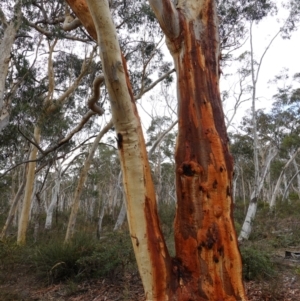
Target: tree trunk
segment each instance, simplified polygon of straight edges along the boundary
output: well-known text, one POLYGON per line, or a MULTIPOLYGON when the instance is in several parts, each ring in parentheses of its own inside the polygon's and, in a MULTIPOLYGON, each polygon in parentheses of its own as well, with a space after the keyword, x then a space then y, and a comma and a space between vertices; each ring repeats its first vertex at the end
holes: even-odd
MULTIPOLYGON (((155 301, 176 300, 180 301, 197 300, 246 300, 241 273, 242 265, 232 218, 232 159, 228 151, 226 130, 218 86, 219 82, 219 43, 215 2, 211 0, 195 1, 178 1, 178 10, 170 0, 158 0, 150 2, 167 37, 167 42, 174 59, 178 78, 179 128, 176 156, 177 194, 178 205, 175 223, 176 258, 170 259, 159 225, 154 189, 140 123, 127 74, 126 63, 122 57, 118 43, 117 36, 111 17, 107 0, 92 1, 87 0, 95 24, 106 83, 110 98, 114 123, 116 130, 125 191, 127 202, 127 216, 134 249, 147 300, 155 301)), ((91 21, 83 0, 67 0, 89 33, 93 33, 91 21)))
POLYGON ((6 79, 8 71, 8 68, 11 56, 11 49, 15 39, 18 30, 21 24, 22 13, 21 10, 21 1, 17 1, 15 5, 15 10, 16 12, 10 22, 6 21, 4 14, 1 17, 0 21, 5 29, 3 36, 0 43, 0 71, 1 69, 0 76, 0 134, 3 129, 9 122, 9 104, 4 102, 4 98, 6 79))
MULTIPOLYGON (((26 243, 26 234, 28 226, 31 204, 33 188, 34 184, 36 162, 33 160, 36 160, 38 150, 36 146, 32 146, 32 149, 30 155, 29 160, 34 162, 28 163, 28 169, 25 189, 25 193, 23 201, 21 214, 20 218, 17 239, 17 243, 21 245, 26 243)), ((37 124, 34 129, 34 139, 37 145, 40 141, 40 128, 37 124)))
POLYGON ((93 158, 96 150, 100 141, 102 138, 112 126, 112 122, 110 121, 100 132, 97 137, 96 137, 90 150, 88 156, 85 161, 84 165, 80 173, 80 175, 76 189, 73 202, 70 216, 67 229, 65 238, 65 242, 68 242, 72 237, 74 235, 76 220, 80 204, 80 199, 83 188, 83 187, 85 183, 90 165, 93 158))
POLYGON ((219 45, 218 28, 215 1, 207 1, 178 1, 176 11, 170 1, 150 1, 163 30, 167 37, 167 44, 174 60, 177 74, 178 100, 178 135, 175 159, 176 168, 177 208, 175 223, 175 239, 176 255, 173 268, 177 273, 177 281, 173 284, 174 294, 177 300, 246 300, 242 279, 242 266, 232 216, 232 184, 233 162, 228 150, 228 141, 219 90, 219 45))
POLYGON ((124 193, 123 194, 122 201, 122 205, 114 227, 113 231, 116 231, 120 229, 124 222, 126 217, 126 197, 124 193))
POLYGON ((0 236, 0 240, 2 240, 6 237, 7 233, 7 231, 13 220, 15 216, 19 201, 23 193, 25 186, 26 181, 25 177, 26 173, 26 169, 25 167, 22 182, 11 204, 10 209, 8 216, 4 225, 0 236))
POLYGON ((251 233, 252 227, 252 223, 254 219, 256 213, 257 207, 258 198, 264 183, 265 178, 270 167, 271 162, 277 154, 278 150, 274 148, 271 148, 267 157, 265 161, 265 164, 263 168, 260 176, 257 181, 256 185, 257 187, 252 190, 252 195, 251 193, 250 201, 247 212, 241 231, 239 235, 239 241, 247 240, 249 237, 251 233))
POLYGON ((276 184, 274 191, 272 195, 272 198, 270 203, 270 207, 271 209, 275 206, 276 200, 277 195, 278 197, 278 193, 282 180, 282 179, 288 167, 289 167, 292 162, 294 162, 297 155, 300 151, 300 148, 298 148, 286 163, 284 167, 282 169, 276 184))
POLYGON ((49 206, 46 212, 46 216, 45 229, 48 230, 52 228, 52 224, 53 212, 57 204, 58 196, 59 196, 61 180, 61 176, 62 168, 60 163, 58 160, 58 165, 57 169, 56 176, 54 183, 55 183, 53 188, 52 189, 51 201, 49 206))
MULTIPOLYGON (((295 169, 297 176, 296 175, 297 181, 297 191, 298 197, 300 200, 300 180, 299 169, 296 159, 296 157, 293 161, 293 165, 295 169)), ((291 154, 290 155, 291 157, 291 154)))

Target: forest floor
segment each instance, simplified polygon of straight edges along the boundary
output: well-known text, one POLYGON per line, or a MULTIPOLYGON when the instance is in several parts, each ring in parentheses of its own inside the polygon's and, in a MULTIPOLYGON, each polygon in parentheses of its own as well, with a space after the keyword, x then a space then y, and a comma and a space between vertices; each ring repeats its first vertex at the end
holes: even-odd
MULTIPOLYGON (((123 301, 127 300, 138 301, 144 300, 143 289, 140 279, 137 273, 130 273, 126 272, 125 275, 119 276, 113 280, 101 279, 88 280, 77 283, 72 281, 68 281, 57 284, 45 285, 26 267, 13 268, 13 272, 7 274, 5 279, 0 286, 0 301, 30 301, 37 300, 46 301, 50 300, 63 301, 123 301)), ((277 276, 271 279, 259 281, 245 281, 245 287, 249 301, 300 301, 300 260, 287 260, 277 254, 276 263, 280 271, 277 276)))

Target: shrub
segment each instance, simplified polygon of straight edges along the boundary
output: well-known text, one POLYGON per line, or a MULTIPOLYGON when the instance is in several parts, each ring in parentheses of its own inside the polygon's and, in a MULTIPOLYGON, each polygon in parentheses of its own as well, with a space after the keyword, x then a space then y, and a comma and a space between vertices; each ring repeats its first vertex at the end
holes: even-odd
POLYGON ((248 280, 261 279, 269 278, 275 275, 275 270, 270 260, 270 256, 266 253, 251 246, 247 246, 242 248, 241 247, 241 251, 243 266, 243 275, 244 279, 248 280))
POLYGON ((100 241, 86 234, 77 234, 70 242, 65 244, 60 240, 52 241, 47 244, 43 244, 35 247, 34 252, 29 256, 28 263, 35 266, 38 276, 48 282, 55 282, 69 280, 82 280, 94 277, 107 276, 115 276, 118 272, 123 271, 124 267, 131 263, 135 263, 131 242, 128 233, 114 233, 109 235, 104 239, 100 241))
POLYGON ((36 269, 38 276, 43 279, 46 279, 50 282, 54 282, 71 278, 76 276, 79 271, 78 265, 75 263, 82 257, 92 253, 95 248, 95 239, 93 239, 89 236, 81 234, 77 234, 70 242, 65 244, 62 240, 53 240, 50 242, 35 246, 32 254, 28 256, 27 263, 34 265, 36 269))
POLYGON ((79 269, 78 277, 81 278, 100 277, 104 277, 115 278, 119 273, 123 273, 126 268, 134 267, 136 269, 135 259, 131 241, 128 233, 113 233, 104 238, 104 242, 102 240, 98 246, 91 255, 84 256, 77 261, 79 269))

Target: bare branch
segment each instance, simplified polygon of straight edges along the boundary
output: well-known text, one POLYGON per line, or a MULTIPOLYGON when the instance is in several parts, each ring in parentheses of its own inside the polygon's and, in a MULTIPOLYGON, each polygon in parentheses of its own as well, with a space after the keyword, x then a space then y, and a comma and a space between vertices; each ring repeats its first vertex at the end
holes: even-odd
POLYGON ((159 83, 166 78, 171 74, 176 71, 174 70, 176 69, 172 69, 166 73, 159 78, 149 86, 141 91, 140 92, 137 96, 134 97, 136 101, 137 100, 140 99, 144 94, 152 89, 159 83))
POLYGON ((164 138, 166 135, 167 134, 171 131, 178 122, 178 120, 177 120, 171 124, 163 133, 161 133, 151 148, 148 153, 148 157, 151 158, 152 155, 156 148, 159 144, 164 138))
POLYGON ((97 102, 100 98, 100 87, 104 80, 104 75, 102 74, 98 76, 94 79, 93 86, 92 96, 89 98, 88 103, 87 102, 89 108, 96 113, 101 116, 104 112, 104 109, 100 106, 97 103, 97 102))

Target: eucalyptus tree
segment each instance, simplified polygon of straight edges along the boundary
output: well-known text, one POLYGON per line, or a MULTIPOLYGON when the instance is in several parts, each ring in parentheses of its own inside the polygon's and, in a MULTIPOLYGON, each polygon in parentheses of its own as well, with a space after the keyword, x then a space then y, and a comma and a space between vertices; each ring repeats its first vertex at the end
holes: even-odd
POLYGON ((176 259, 170 257, 162 235, 157 214, 155 193, 146 152, 146 148, 128 76, 126 62, 120 48, 109 8, 109 1, 87 1, 89 6, 85 6, 83 1, 69 1, 68 3, 92 36, 98 41, 105 79, 105 83, 109 93, 114 125, 116 129, 127 203, 127 215, 132 240, 147 300, 215 300, 219 298, 231 300, 246 300, 241 277, 241 262, 231 214, 231 197, 232 161, 227 148, 227 138, 218 86, 219 74, 219 55, 220 55, 216 7, 214 1, 195 2, 191 1, 178 1, 176 8, 172 1, 149 1, 166 37, 168 47, 173 57, 178 80, 179 126, 176 156, 177 211, 175 225, 176 259))
MULTIPOLYGON (((251 85, 250 83, 251 91, 252 129, 253 129, 252 133, 254 148, 253 147, 254 171, 254 178, 253 189, 250 197, 250 201, 248 209, 239 237, 239 241, 246 239, 248 239, 251 232, 252 224, 256 213, 258 196, 263 187, 262 184, 266 175, 271 162, 277 154, 278 149, 274 148, 270 149, 265 161, 265 165, 260 168, 259 159, 259 149, 257 133, 256 107, 257 93, 257 84, 263 61, 268 50, 276 38, 281 34, 285 37, 293 30, 296 28, 296 21, 298 21, 294 11, 290 11, 289 15, 277 32, 272 38, 266 47, 258 62, 255 59, 253 36, 253 25, 270 14, 276 13, 277 9, 277 2, 269 0, 271 1, 247 1, 247 3, 243 3, 243 10, 244 18, 249 22, 249 31, 250 51, 248 51, 242 56, 249 57, 249 65, 248 74, 251 79, 251 85)), ((299 8, 296 4, 292 8, 299 8)), ((293 4, 294 0, 289 2, 293 4)))
POLYGON ((277 126, 276 131, 276 136, 280 142, 279 146, 280 148, 280 158, 283 166, 277 180, 270 202, 270 207, 274 208, 279 192, 280 186, 285 175, 287 174, 291 164, 293 167, 293 171, 289 177, 293 179, 296 178, 298 196, 300 192, 300 178, 297 158, 300 151, 299 145, 300 143, 299 137, 300 129, 298 121, 300 117, 300 90, 297 86, 299 85, 299 74, 295 74, 293 77, 292 83, 286 83, 290 79, 286 74, 277 75, 275 82, 278 86, 278 93, 274 95, 275 101, 272 108, 271 114, 277 126), (284 79, 282 83, 280 85, 280 80, 284 79))
POLYGON ((2 3, 5 1, 1 1, 0 16, 0 51, 1 55, 0 62, 0 71, 1 69, 0 78, 0 134, 4 127, 8 124, 9 118, 10 109, 11 104, 6 92, 5 85, 6 87, 6 78, 8 73, 9 65, 11 58, 11 49, 14 43, 19 29, 21 25, 22 16, 21 5, 21 0, 13 3, 2 3))

